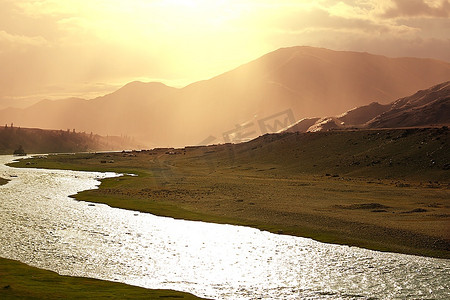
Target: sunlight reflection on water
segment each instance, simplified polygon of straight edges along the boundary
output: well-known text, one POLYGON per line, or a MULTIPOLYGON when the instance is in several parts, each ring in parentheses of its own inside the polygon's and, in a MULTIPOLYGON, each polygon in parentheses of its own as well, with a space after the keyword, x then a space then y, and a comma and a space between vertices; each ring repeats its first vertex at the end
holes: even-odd
POLYGON ((12 156, 0 156, 0 177, 12 179, 7 185, 0 187, 0 256, 17 260, 66 275, 81 276, 118 281, 150 288, 172 289, 190 292, 200 296, 219 299, 264 299, 331 298, 420 298, 449 299, 450 261, 446 260, 372 251, 353 247, 320 243, 309 239, 273 234, 246 227, 177 220, 126 210, 111 208, 105 205, 75 201, 67 196, 82 190, 96 188, 99 179, 114 176, 114 174, 52 170, 16 169, 5 167, 4 163, 12 160, 12 156))

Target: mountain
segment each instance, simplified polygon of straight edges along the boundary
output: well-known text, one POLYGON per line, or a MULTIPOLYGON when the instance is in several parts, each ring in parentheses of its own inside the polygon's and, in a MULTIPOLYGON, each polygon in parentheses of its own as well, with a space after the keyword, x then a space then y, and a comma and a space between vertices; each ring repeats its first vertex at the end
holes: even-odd
POLYGON ((310 122, 302 126, 298 126, 297 124, 283 131, 290 132, 312 132, 328 130, 335 129, 344 129, 350 127, 365 127, 365 123, 371 120, 382 113, 387 111, 391 108, 392 104, 386 104, 384 105, 377 102, 372 102, 370 104, 354 108, 340 115, 333 117, 316 118, 312 118, 310 122), (314 122, 311 124, 312 120, 314 122))
POLYGON ((389 104, 383 105, 377 102, 373 102, 368 105, 363 106, 355 108, 346 112, 342 114, 337 117, 339 120, 345 124, 353 125, 358 124, 363 124, 369 121, 375 117, 391 109, 393 104, 389 104))
POLYGON ((79 131, 93 132, 103 135, 132 135, 146 141, 146 136, 154 137, 165 134, 163 124, 167 124, 168 117, 173 110, 172 106, 168 107, 166 101, 173 91, 178 89, 168 87, 161 83, 149 83, 133 82, 110 94, 90 100, 75 98, 54 101, 44 100, 26 109, 10 108, 0 111, 0 120, 6 120, 6 124, 13 123, 17 126, 36 127, 47 129, 75 129, 79 131))
POLYGON ((74 99, 41 102, 25 109, 12 108, 0 110, 0 122, 14 123, 20 126, 60 129, 74 128, 78 131, 94 132, 104 135, 130 135, 150 146, 171 146, 194 145, 204 141, 215 143, 244 140, 272 131, 277 131, 302 118, 337 114, 353 107, 360 107, 376 100, 382 106, 392 101, 450 78, 450 63, 431 59, 411 58, 391 58, 366 53, 339 51, 308 47, 292 47, 277 50, 230 71, 208 80, 197 82, 180 89, 169 87, 161 83, 150 83, 132 82, 113 93, 90 100, 74 99), (272 126, 262 126, 265 120, 272 121, 272 126), (282 112, 287 113, 277 119, 282 112))
POLYGON ((43 100, 37 99, 18 99, 6 97, 0 97, 0 109, 5 109, 9 107, 24 108, 28 107, 43 100))
POLYGON ((372 128, 383 128, 406 127, 438 125, 450 125, 450 81, 447 82, 434 86, 430 89, 418 91, 417 93, 409 97, 402 98, 392 103, 390 109, 384 112, 367 122, 367 127, 372 128))
POLYGON ((450 125, 450 81, 448 81, 424 90, 421 90, 410 96, 399 99, 391 103, 383 105, 376 102, 363 106, 355 108, 335 117, 331 117, 304 119, 289 127, 284 130, 286 132, 314 132, 335 129, 362 128, 390 128, 413 127, 433 127, 445 125, 450 125))
POLYGON ((307 132, 310 127, 317 123, 320 119, 321 118, 303 118, 295 123, 284 130, 282 131, 287 132, 307 132))

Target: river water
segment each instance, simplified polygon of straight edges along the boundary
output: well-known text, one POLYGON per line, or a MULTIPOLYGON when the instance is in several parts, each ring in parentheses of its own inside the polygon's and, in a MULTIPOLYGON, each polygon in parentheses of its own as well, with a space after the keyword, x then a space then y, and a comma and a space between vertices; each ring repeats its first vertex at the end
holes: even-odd
POLYGON ((52 270, 64 275, 82 276, 122 282, 149 288, 161 288, 190 292, 199 296, 217 299, 296 299, 300 298, 341 299, 397 298, 450 299, 450 260, 438 259, 373 251, 352 247, 322 243, 304 238, 273 234, 245 227, 178 220, 110 207, 106 205, 75 201, 67 196, 82 190, 97 188, 100 178, 111 177, 116 174, 71 171, 9 168, 3 164, 12 161, 13 156, 0 156, 0 177, 11 179, 8 184, 0 187, 0 256, 21 261, 45 269, 52 270))

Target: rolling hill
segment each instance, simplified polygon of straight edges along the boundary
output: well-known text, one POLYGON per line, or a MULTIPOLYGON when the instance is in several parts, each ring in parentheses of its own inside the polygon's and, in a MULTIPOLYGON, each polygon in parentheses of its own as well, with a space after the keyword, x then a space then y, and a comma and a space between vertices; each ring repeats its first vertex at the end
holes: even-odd
POLYGON ((446 125, 450 124, 450 81, 443 83, 435 86, 429 89, 420 91, 410 97, 406 97, 393 102, 389 109, 367 122, 367 127, 371 128, 406 127, 438 125, 446 125))
POLYGON ((390 128, 413 127, 438 127, 444 125, 450 125, 450 81, 448 81, 424 90, 421 90, 410 96, 402 98, 388 104, 380 104, 376 102, 363 106, 352 109, 340 115, 333 117, 316 118, 304 119, 299 121, 285 130, 287 132, 313 132, 333 129, 362 128, 390 128))
POLYGON ((313 116, 335 115, 343 111, 368 104, 376 100, 382 105, 417 91, 450 79, 450 63, 430 59, 408 58, 391 58, 366 53, 337 51, 308 47, 292 47, 277 50, 228 72, 208 80, 197 82, 180 89, 169 87, 161 83, 151 83, 133 82, 110 94, 89 100, 75 98, 56 101, 43 101, 25 109, 11 108, 0 110, 0 122, 14 123, 23 127, 37 127, 51 129, 74 128, 78 131, 95 132, 102 135, 130 135, 150 146, 171 146, 194 145, 206 140, 215 143, 222 142, 226 133, 235 130, 246 129, 245 138, 251 138, 267 132, 257 122, 287 110, 293 117, 278 126, 272 127, 272 131, 276 131, 298 119, 313 116))

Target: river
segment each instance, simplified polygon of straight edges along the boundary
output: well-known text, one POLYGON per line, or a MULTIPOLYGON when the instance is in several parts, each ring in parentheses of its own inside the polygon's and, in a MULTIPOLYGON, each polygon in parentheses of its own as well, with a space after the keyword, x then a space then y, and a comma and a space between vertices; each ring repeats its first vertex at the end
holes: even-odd
POLYGON ((13 156, 0 156, 0 177, 11 179, 9 183, 0 187, 0 256, 21 261, 30 265, 67 275, 88 277, 122 282, 147 288, 170 289, 189 292, 202 297, 218 299, 296 299, 300 298, 341 299, 382 299, 391 298, 450 299, 450 260, 381 252, 352 247, 317 242, 310 239, 274 234, 246 227, 179 220, 110 207, 106 205, 76 201, 68 196, 83 190, 97 188, 100 179, 118 175, 110 173, 79 172, 73 171, 9 168, 4 164, 13 161, 13 156))

